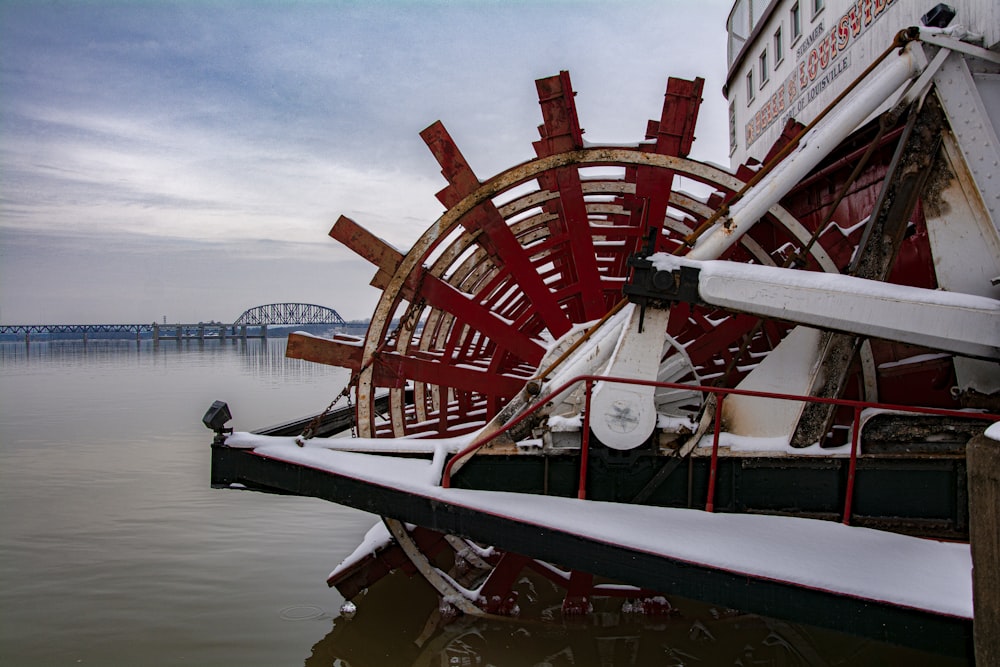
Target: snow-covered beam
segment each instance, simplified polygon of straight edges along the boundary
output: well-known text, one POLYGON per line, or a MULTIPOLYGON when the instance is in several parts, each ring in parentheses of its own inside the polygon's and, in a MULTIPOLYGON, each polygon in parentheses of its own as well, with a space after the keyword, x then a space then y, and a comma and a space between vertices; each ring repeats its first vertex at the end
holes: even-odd
POLYGON ((1000 301, 986 297, 898 285, 841 275, 721 261, 700 261, 663 254, 650 256, 651 268, 656 270, 650 280, 660 299, 671 300, 670 287, 680 284, 683 271, 687 294, 675 298, 690 299, 696 284, 697 300, 725 309, 794 322, 814 327, 903 342, 977 358, 1000 360, 1000 301))

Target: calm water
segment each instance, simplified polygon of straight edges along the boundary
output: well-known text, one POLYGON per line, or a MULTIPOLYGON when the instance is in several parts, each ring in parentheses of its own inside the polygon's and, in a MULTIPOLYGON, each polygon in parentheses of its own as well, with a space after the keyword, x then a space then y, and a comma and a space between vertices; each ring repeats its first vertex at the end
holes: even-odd
POLYGON ((316 500, 209 489, 210 434, 199 420, 214 399, 228 401, 238 430, 249 430, 321 410, 345 384, 344 371, 284 359, 285 340, 159 344, 127 342, 0 343, 0 664, 15 666, 68 665, 447 665, 798 665, 963 664, 832 633, 690 604, 676 617, 625 622, 613 609, 572 623, 460 622, 435 627, 436 601, 418 581, 395 576, 369 591, 353 620, 337 617, 343 599, 325 585, 325 576, 352 550, 377 517, 316 500))

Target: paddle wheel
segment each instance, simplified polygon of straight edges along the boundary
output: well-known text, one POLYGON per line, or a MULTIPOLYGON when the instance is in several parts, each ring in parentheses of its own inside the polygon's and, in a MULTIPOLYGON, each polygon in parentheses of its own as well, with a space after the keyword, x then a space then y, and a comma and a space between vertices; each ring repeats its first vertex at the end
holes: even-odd
MULTIPOLYGON (((508 406, 530 403, 531 391, 554 373, 568 348, 618 317, 638 256, 688 256, 704 232, 740 201, 751 183, 779 163, 801 134, 802 126, 791 121, 762 164, 743 165, 734 174, 689 157, 704 82, 670 78, 659 120, 649 121, 644 141, 628 147, 585 143, 568 72, 536 81, 543 121, 534 147, 536 158, 481 181, 440 121, 420 133, 439 163, 448 184, 437 196, 447 211, 404 253, 347 217, 340 217, 329 234, 377 267, 372 284, 382 292, 365 339, 338 336, 331 340, 292 335, 287 355, 351 369, 358 438, 450 438, 479 431, 508 406)), ((893 198, 892 231, 880 230, 878 244, 869 239, 890 182, 898 187, 898 159, 934 161, 937 147, 927 147, 941 114, 913 111, 868 124, 849 138, 734 242, 707 258, 740 264, 859 276, 925 288, 937 287, 924 211, 915 188, 893 198), (872 251, 886 255, 876 269, 857 267, 872 251)), ((444 598, 466 613, 516 614, 529 570, 561 591, 563 612, 587 613, 596 597, 627 597, 645 612, 668 612, 671 605, 653 591, 595 582, 594 577, 423 528, 407 530, 401 522, 389 518, 380 545, 337 569, 330 580, 349 600, 396 566, 422 574, 444 598)), ((794 328, 784 317, 759 317, 693 300, 674 300, 670 309, 652 309, 637 316, 663 343, 647 359, 659 364, 649 380, 736 388, 794 328)), ((874 341, 838 333, 847 340, 825 340, 824 387, 801 385, 801 393, 955 408, 968 393, 957 391, 952 353, 925 350, 905 342, 874 341)), ((614 450, 634 450, 648 456, 690 456, 715 404, 693 389, 655 389, 656 435, 616 444, 613 423, 603 444, 614 450)), ((791 444, 838 447, 847 439, 851 415, 820 407, 818 419, 802 419, 791 444)), ((516 456, 524 450, 512 445, 495 453, 516 456)), ((583 398, 578 394, 567 401, 580 413, 583 398)))
MULTIPOLYGON (((620 300, 630 273, 629 259, 641 251, 683 254, 705 221, 752 177, 759 165, 739 169, 735 174, 689 158, 703 83, 670 78, 660 119, 649 123, 645 141, 628 148, 585 144, 567 72, 537 82, 543 118, 535 159, 481 182, 440 122, 421 133, 450 183, 437 197, 448 209, 405 254, 348 218, 340 217, 329 234, 378 268, 372 284, 383 291, 364 341, 341 336, 331 341, 292 336, 288 355, 350 368, 355 383, 358 437, 455 436, 481 428, 534 377, 552 344, 603 318, 620 300), (388 407, 375 408, 376 396, 389 391, 388 407)), ((785 336, 787 324, 685 303, 671 311, 658 377, 661 381, 713 382, 733 386, 785 336)), ((727 261, 840 273, 845 270, 863 232, 857 192, 848 198, 805 198, 797 215, 778 205, 721 257, 727 261)), ((658 413, 694 416, 701 408, 698 393, 661 391, 657 398, 658 413)), ((920 284, 934 282, 918 233, 910 243, 924 266, 906 269, 920 284)), ((876 378, 868 377, 865 386, 876 386, 876 378)), ((905 386, 908 378, 890 381, 905 386)))

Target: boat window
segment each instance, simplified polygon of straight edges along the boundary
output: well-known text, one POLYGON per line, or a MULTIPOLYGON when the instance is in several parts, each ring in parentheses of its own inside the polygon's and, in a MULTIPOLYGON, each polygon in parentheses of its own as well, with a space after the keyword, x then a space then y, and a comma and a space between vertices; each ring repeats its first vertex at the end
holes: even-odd
POLYGON ((801 27, 801 16, 799 4, 795 3, 791 8, 789 17, 790 21, 790 27, 792 40, 793 42, 800 37, 802 32, 801 27))
POLYGON ((747 98, 747 102, 748 106, 753 100, 755 91, 754 88, 753 69, 751 68, 746 75, 747 98))
POLYGON ((760 76, 760 87, 763 88, 769 78, 768 61, 767 49, 765 48, 760 54, 759 58, 760 76))
POLYGON ((774 60, 774 64, 776 68, 782 62, 784 55, 784 48, 783 41, 782 28, 780 25, 774 34, 773 38, 774 60))
POLYGON ((728 65, 731 66, 746 42, 751 32, 751 0, 739 0, 734 6, 727 23, 728 41, 727 47, 728 55, 728 65))
POLYGON ((755 28, 759 24, 765 13, 769 4, 769 0, 750 0, 751 12, 751 29, 755 28))
POLYGON ((736 0, 727 20, 727 29, 728 37, 727 46, 728 66, 731 68, 755 29, 759 26, 771 7, 778 0, 736 0))
POLYGON ((813 0, 813 10, 812 14, 813 18, 822 11, 825 5, 825 0, 813 0))

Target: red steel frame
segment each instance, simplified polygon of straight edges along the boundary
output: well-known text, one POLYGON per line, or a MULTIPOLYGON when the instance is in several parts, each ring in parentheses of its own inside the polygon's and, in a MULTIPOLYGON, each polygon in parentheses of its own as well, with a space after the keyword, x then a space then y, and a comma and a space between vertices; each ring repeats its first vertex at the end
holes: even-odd
MULTIPOLYGON (((607 382, 697 391, 714 395, 717 401, 713 432, 713 440, 707 496, 705 510, 714 513, 715 482, 718 462, 718 452, 723 402, 726 396, 735 395, 780 400, 788 400, 851 407, 853 411, 851 451, 842 522, 848 526, 850 522, 858 452, 861 411, 866 408, 875 408, 904 413, 1000 421, 1000 415, 935 408, 915 407, 863 401, 798 395, 679 383, 650 381, 637 379, 589 375, 583 375, 572 379, 550 392, 547 396, 558 395, 581 382, 585 383, 585 406, 581 442, 581 466, 579 480, 578 499, 586 499, 586 488, 589 446, 590 401, 594 382, 607 382)), ((470 456, 497 437, 507 432, 535 413, 548 402, 542 398, 500 429, 477 439, 450 459, 444 467, 441 482, 442 488, 450 488, 454 464, 470 456)))

